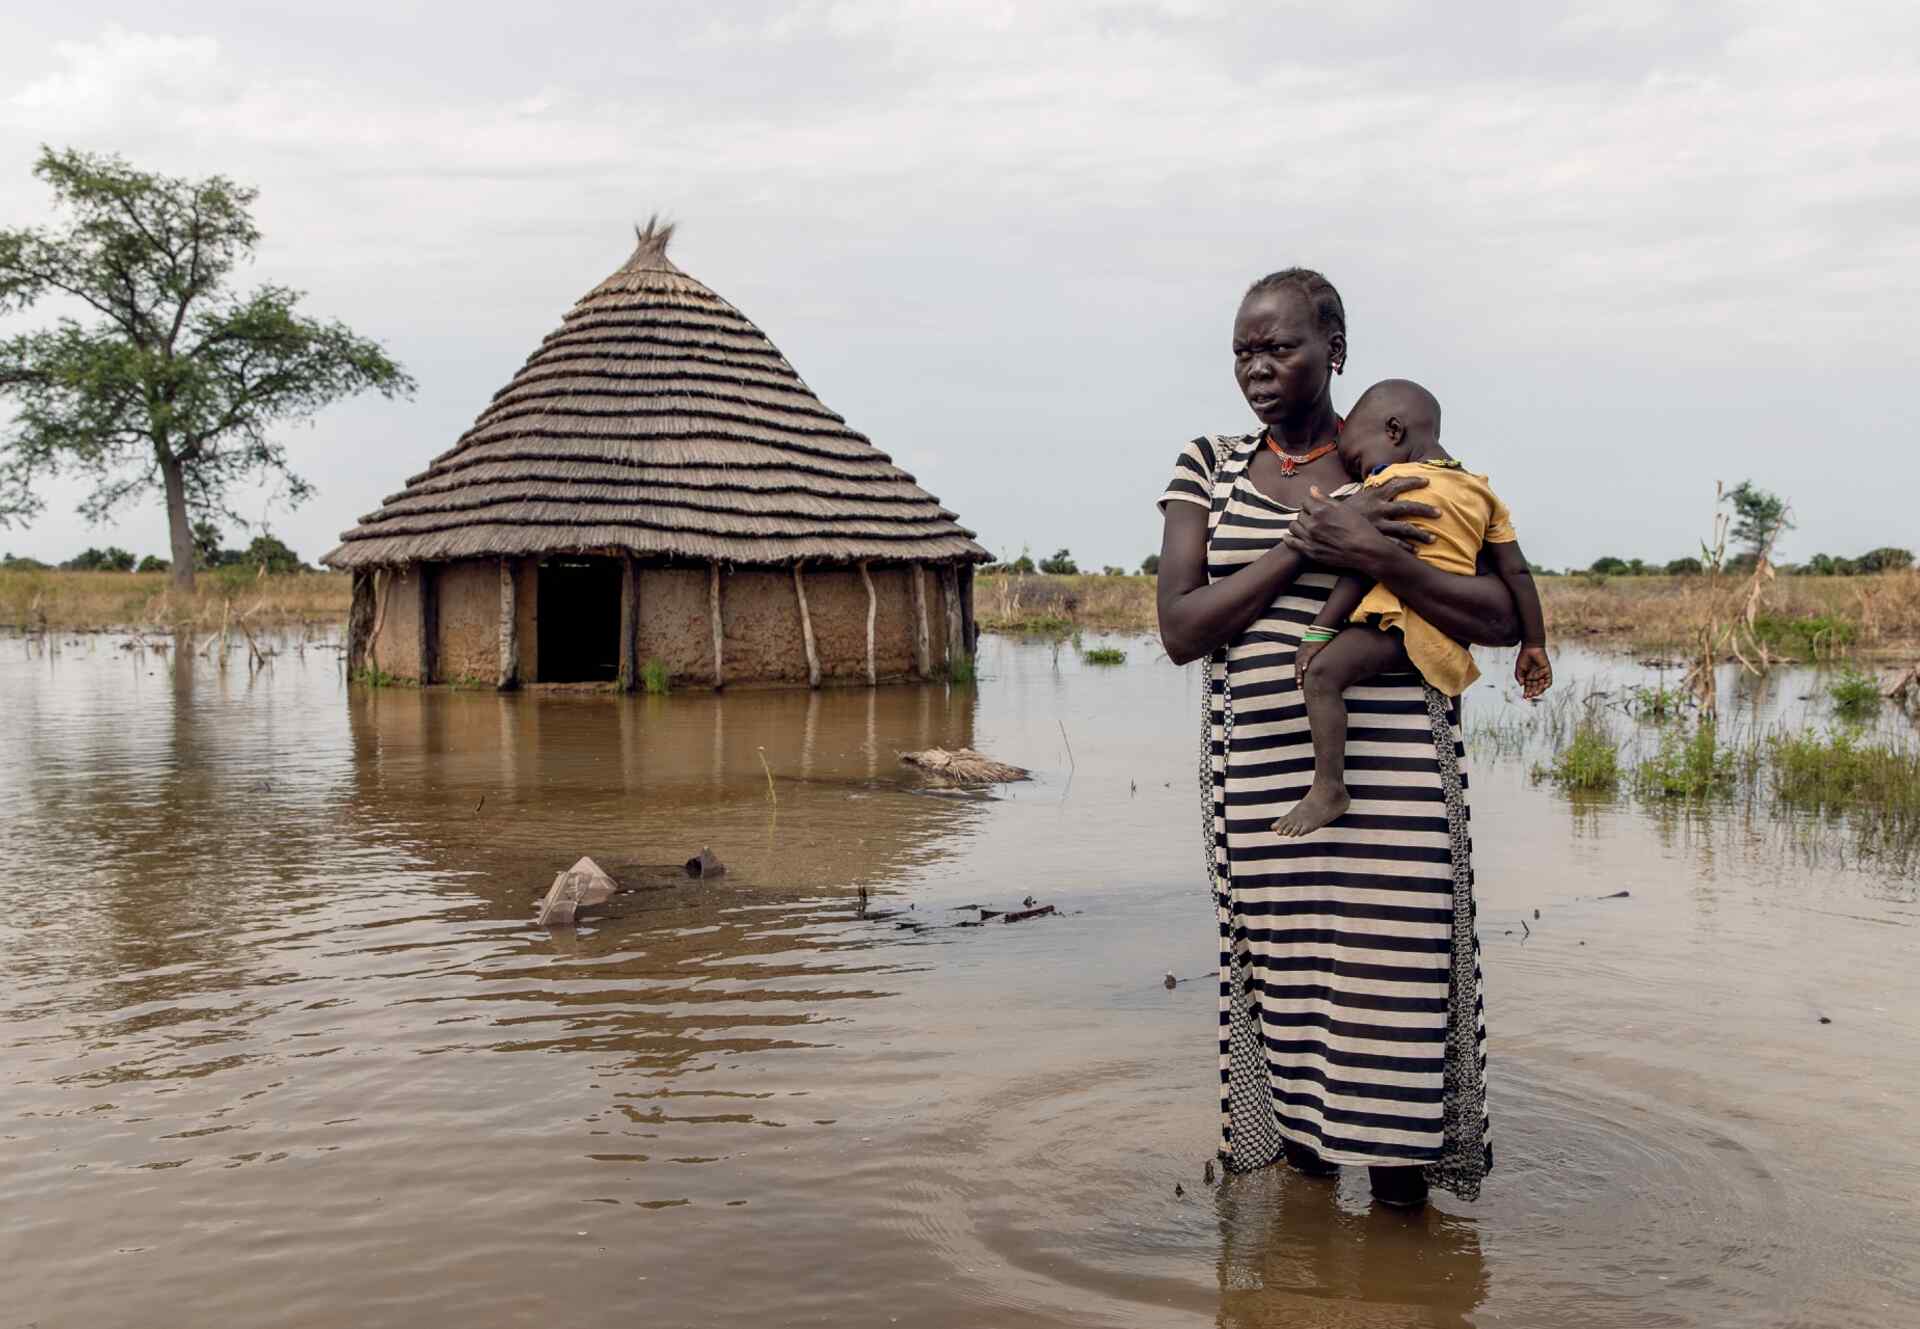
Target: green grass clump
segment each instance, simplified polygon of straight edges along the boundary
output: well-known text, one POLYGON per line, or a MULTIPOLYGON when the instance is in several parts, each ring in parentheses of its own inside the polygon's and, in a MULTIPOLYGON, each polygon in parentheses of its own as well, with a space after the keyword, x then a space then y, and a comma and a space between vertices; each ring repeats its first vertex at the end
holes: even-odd
POLYGON ((1063 637, 1074 632, 1074 621, 1058 614, 1043 612, 1011 620, 1000 625, 999 630, 1011 634, 1063 637))
POLYGON ((1655 723, 1662 723, 1680 717, 1688 702, 1688 696, 1678 688, 1640 685, 1628 690, 1623 706, 1634 718, 1655 723))
POLYGON ((1599 720, 1589 718, 1581 721, 1567 743, 1559 749, 1551 763, 1534 768, 1534 779, 1548 778, 1567 792, 1605 793, 1616 788, 1620 779, 1618 751, 1613 736, 1599 720))
POLYGON ((1641 761, 1634 770, 1634 789, 1644 797, 1667 800, 1678 799, 1696 800, 1729 793, 1735 788, 1737 774, 1735 754, 1719 744, 1713 723, 1700 723, 1690 734, 1678 726, 1664 731, 1657 754, 1641 761))
POLYGON ((1081 659, 1086 663, 1106 666, 1123 664, 1126 659, 1126 651, 1115 647, 1101 646, 1083 650, 1081 659))
POLYGON ((381 688, 407 685, 409 681, 398 677, 376 666, 369 666, 362 669, 353 680, 371 688, 381 688))
POLYGON ((1813 811, 1829 812, 1865 808, 1879 815, 1920 820, 1920 749, 1867 739, 1857 732, 1845 731, 1834 734, 1800 733, 1775 735, 1768 744, 1776 794, 1786 804, 1813 811))
POLYGON ((650 695, 666 695, 670 689, 670 673, 666 665, 656 658, 650 658, 641 665, 640 680, 643 691, 650 695))
POLYGON ((977 677, 975 661, 970 657, 963 657, 948 664, 948 677, 950 682, 958 684, 970 684, 975 682, 977 677))
POLYGON ((1882 702, 1878 679, 1854 669, 1848 669, 1828 685, 1827 692, 1836 714, 1843 719, 1853 721, 1865 720, 1877 712, 1882 702))
POLYGON ((1817 658, 1827 657, 1853 646, 1858 634, 1858 623, 1831 613, 1793 617, 1770 613, 1761 613, 1754 618, 1753 627, 1754 637, 1771 648, 1817 658))

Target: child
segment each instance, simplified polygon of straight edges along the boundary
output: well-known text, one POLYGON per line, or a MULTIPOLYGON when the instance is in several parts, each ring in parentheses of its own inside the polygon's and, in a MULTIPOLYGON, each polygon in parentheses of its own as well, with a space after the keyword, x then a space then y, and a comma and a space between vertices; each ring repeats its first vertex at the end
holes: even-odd
MULTIPOLYGON (((1481 476, 1465 471, 1439 444, 1440 404, 1425 388, 1406 380, 1387 380, 1370 387, 1353 406, 1338 440, 1339 455, 1350 473, 1370 487, 1400 476, 1418 475, 1429 485, 1405 497, 1439 509, 1438 517, 1414 519, 1436 537, 1413 548, 1418 557, 1445 570, 1472 575, 1483 546, 1496 573, 1512 592, 1523 638, 1514 673, 1528 700, 1536 698, 1552 684, 1541 605, 1506 508, 1481 476)), ((1403 670, 1411 663, 1435 689, 1456 697, 1479 675, 1469 651, 1407 607, 1388 588, 1348 574, 1342 577, 1302 639, 1296 659, 1296 677, 1305 699, 1315 758, 1314 780, 1307 796, 1273 825, 1279 836, 1303 836, 1332 822, 1350 806, 1343 770, 1348 718, 1342 696, 1346 688, 1378 674, 1403 670)))

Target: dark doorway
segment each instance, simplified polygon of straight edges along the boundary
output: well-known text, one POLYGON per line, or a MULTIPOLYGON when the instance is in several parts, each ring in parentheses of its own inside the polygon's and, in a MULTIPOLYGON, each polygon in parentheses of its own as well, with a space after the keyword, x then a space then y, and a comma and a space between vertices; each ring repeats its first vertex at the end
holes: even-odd
POLYGON ((537 673, 539 682, 612 682, 618 678, 621 577, 620 564, 612 558, 554 558, 539 565, 537 595, 537 673))

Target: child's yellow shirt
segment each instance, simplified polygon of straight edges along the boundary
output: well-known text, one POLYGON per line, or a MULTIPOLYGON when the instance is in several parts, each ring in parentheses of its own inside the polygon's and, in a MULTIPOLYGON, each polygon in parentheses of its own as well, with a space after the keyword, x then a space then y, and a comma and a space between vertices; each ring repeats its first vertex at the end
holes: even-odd
MULTIPOLYGON (((1474 574, 1482 545, 1517 541, 1508 508, 1491 489, 1486 477, 1466 471, 1456 462, 1411 462, 1392 465, 1365 479, 1363 487, 1375 487, 1400 476, 1418 476, 1428 481, 1426 487, 1407 492, 1402 498, 1437 508, 1438 516, 1410 518, 1410 523, 1434 533, 1432 542, 1414 545, 1415 556, 1448 572, 1474 574)), ((1352 617, 1356 623, 1377 618, 1378 626, 1401 631, 1409 658, 1433 687, 1456 697, 1480 675, 1469 650, 1405 606, 1393 591, 1377 583, 1367 594, 1352 617)))

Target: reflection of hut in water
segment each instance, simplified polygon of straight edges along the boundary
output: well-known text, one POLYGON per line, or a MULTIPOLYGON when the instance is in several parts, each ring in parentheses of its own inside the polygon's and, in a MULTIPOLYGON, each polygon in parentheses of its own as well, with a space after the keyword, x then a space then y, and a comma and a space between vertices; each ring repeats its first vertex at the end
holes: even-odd
POLYGON ((421 681, 610 682, 630 690, 652 662, 682 685, 862 682, 942 676, 973 652, 972 568, 990 556, 936 499, 819 401, 756 325, 665 257, 671 227, 647 226, 631 259, 580 300, 458 442, 346 535, 323 562, 354 572, 348 666, 421 681))
POLYGON ((358 689, 348 705, 353 808, 427 866, 460 874, 461 888, 492 899, 497 910, 519 911, 577 856, 588 853, 604 866, 677 863, 707 844, 729 865, 729 889, 808 895, 866 885, 880 890, 952 855, 974 833, 987 803, 923 792, 925 782, 897 761, 902 750, 973 743, 978 699, 971 689, 922 688, 758 690, 738 695, 632 699, 559 693, 532 707, 485 690, 358 689))

